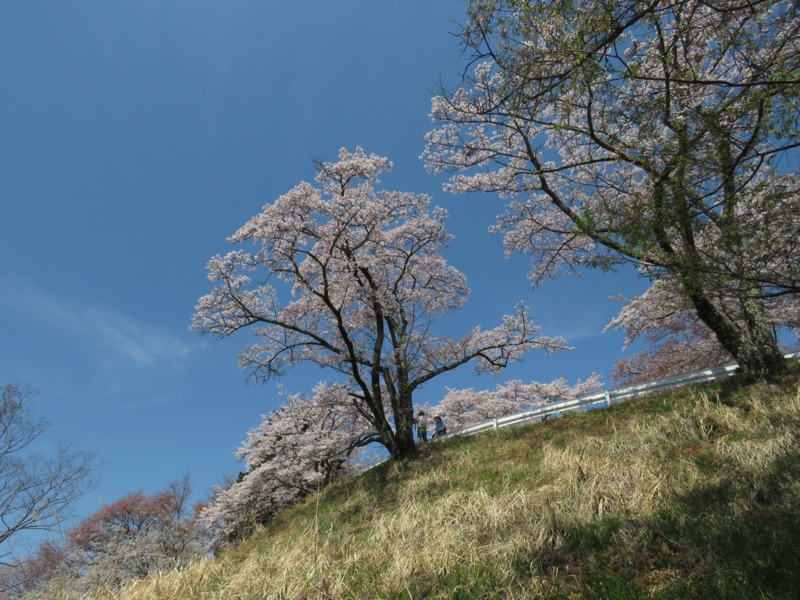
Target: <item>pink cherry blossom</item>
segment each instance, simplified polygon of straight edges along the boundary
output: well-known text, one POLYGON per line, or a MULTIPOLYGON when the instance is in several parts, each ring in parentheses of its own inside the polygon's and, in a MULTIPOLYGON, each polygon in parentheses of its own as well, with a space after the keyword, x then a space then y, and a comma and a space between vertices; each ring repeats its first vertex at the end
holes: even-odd
POLYGON ((246 328, 257 340, 241 351, 238 362, 258 380, 267 380, 300 363, 313 363, 327 370, 347 391, 346 396, 380 442, 397 458, 416 453, 413 432, 413 393, 438 375, 470 363, 475 370, 496 373, 534 347, 550 352, 568 348, 562 339, 542 336, 521 304, 494 329, 475 328, 459 339, 436 334, 436 319, 460 309, 470 293, 464 276, 443 258, 441 251, 451 238, 444 225, 446 210, 430 207, 430 197, 406 192, 375 190, 380 172, 392 166, 388 159, 366 154, 359 147, 353 154, 343 149, 336 163, 321 163, 316 179, 321 188, 304 182, 265 207, 230 238, 231 243, 253 245, 252 253, 241 249, 211 259, 207 269, 215 288, 198 302, 193 328, 201 332, 226 337, 246 328))

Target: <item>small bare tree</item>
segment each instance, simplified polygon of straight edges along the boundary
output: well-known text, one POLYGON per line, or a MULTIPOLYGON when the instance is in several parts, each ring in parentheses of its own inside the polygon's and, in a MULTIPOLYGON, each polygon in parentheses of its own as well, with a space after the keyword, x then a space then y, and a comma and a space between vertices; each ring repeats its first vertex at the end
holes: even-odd
POLYGON ((23 532, 38 530, 51 530, 68 516, 67 510, 72 502, 89 490, 92 484, 90 475, 95 465, 95 459, 91 453, 71 451, 67 445, 61 445, 53 458, 45 458, 31 452, 32 445, 40 437, 47 427, 46 421, 33 416, 28 407, 37 393, 31 387, 8 384, 0 387, 0 559, 11 554, 8 545, 9 539, 23 532))

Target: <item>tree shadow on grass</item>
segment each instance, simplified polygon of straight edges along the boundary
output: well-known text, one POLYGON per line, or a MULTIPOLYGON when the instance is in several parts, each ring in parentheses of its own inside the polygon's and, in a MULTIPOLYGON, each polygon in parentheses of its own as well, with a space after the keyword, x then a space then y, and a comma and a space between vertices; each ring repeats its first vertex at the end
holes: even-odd
POLYGON ((719 484, 698 489, 678 499, 674 507, 655 514, 651 528, 672 550, 666 563, 680 566, 688 556, 696 588, 706 597, 735 598, 773 597, 778 598, 796 598, 800 588, 800 496, 800 449, 796 443, 790 451, 777 458, 766 472, 756 479, 745 482, 729 479, 719 484))
POLYGON ((759 475, 748 481, 737 480, 731 476, 676 497, 666 505, 642 519, 632 520, 617 516, 601 519, 562 531, 564 545, 543 551, 521 562, 518 575, 524 577, 560 572, 571 574, 570 593, 582 598, 705 598, 710 599, 797 598, 800 587, 800 443, 796 443, 759 475))

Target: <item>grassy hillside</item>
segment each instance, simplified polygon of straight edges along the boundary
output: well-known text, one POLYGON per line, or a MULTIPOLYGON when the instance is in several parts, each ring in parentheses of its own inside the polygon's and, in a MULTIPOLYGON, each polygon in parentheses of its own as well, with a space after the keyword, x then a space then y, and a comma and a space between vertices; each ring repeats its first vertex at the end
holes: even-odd
POLYGON ((697 387, 547 422, 425 446, 420 460, 383 465, 357 479, 336 485, 291 510, 243 544, 182 574, 166 574, 135 584, 124 593, 102 594, 97 598, 135 599, 382 598, 796 598, 800 593, 800 391, 796 372, 781 386, 758 385, 739 389, 732 382, 697 387))

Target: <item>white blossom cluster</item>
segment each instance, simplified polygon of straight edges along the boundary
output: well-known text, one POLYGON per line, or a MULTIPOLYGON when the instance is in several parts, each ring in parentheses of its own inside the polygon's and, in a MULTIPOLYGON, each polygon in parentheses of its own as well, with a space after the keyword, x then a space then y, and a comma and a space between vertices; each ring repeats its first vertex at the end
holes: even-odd
POLYGON ((318 491, 335 480, 350 473, 353 468, 350 459, 358 449, 377 439, 369 424, 356 410, 343 385, 319 383, 309 398, 298 395, 290 395, 280 408, 265 416, 259 426, 251 430, 236 455, 245 462, 245 470, 238 480, 223 488, 217 488, 211 500, 201 512, 200 519, 212 534, 215 545, 240 539, 250 533, 257 524, 266 522, 282 510, 311 492, 318 491))
POLYGON ((441 402, 434 408, 428 410, 432 414, 442 415, 447 421, 448 431, 452 431, 505 416, 518 413, 557 402, 568 401, 601 389, 602 385, 599 374, 594 374, 584 382, 578 381, 576 385, 570 387, 563 378, 547 383, 532 382, 527 384, 519 380, 511 380, 504 384, 497 386, 495 390, 476 391, 472 389, 449 389, 441 402))

